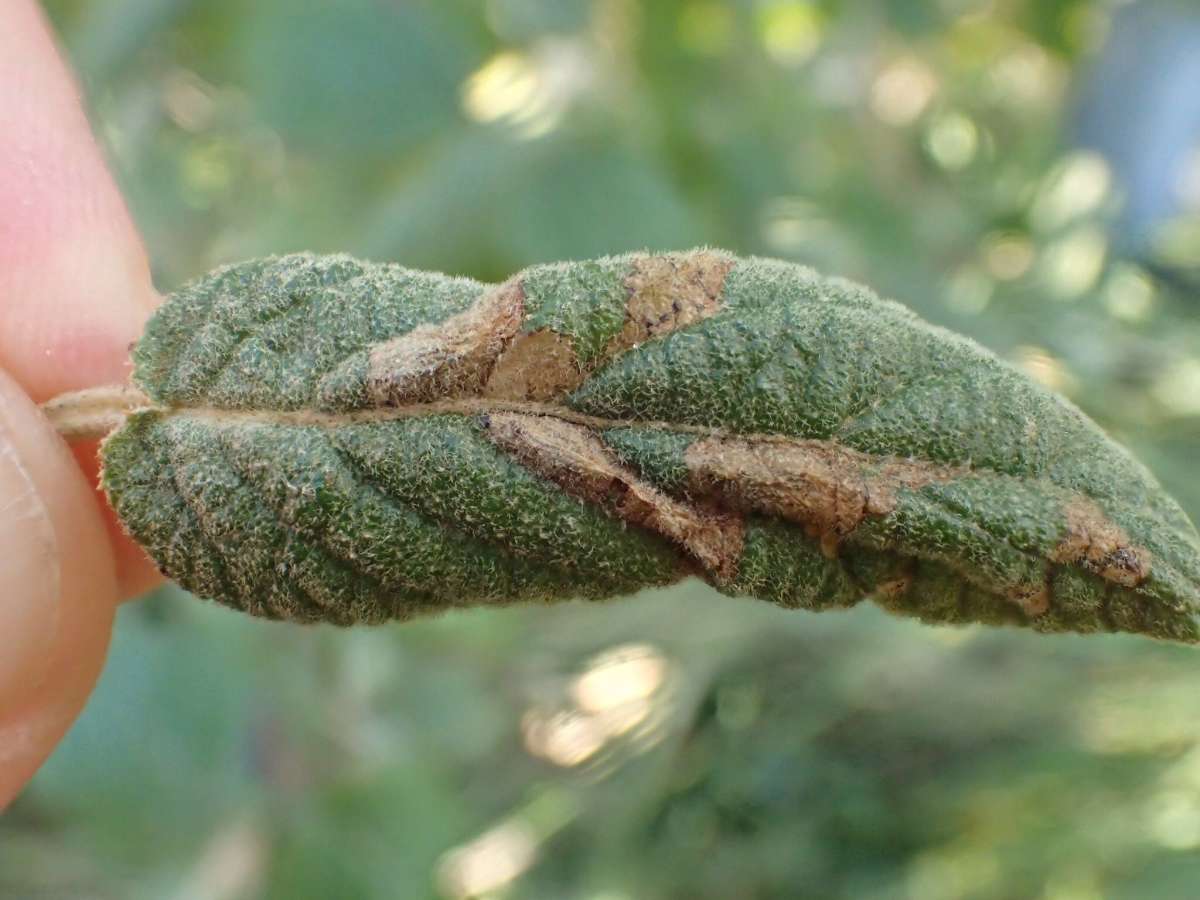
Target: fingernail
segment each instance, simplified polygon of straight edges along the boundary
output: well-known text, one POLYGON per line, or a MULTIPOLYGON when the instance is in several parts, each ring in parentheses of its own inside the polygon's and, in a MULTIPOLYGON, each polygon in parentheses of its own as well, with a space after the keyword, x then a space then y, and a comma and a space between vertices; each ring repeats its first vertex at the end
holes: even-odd
POLYGON ((57 537, 48 512, 19 454, 13 439, 3 395, 0 393, 0 708, 35 689, 48 672, 51 652, 58 626, 60 583, 61 578, 57 537))

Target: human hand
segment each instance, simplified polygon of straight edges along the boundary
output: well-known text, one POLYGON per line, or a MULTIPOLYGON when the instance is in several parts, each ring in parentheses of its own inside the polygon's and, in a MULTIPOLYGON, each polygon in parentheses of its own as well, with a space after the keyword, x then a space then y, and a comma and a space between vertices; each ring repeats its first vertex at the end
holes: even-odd
POLYGON ((91 135, 76 89, 35 0, 6 0, 0 7, 0 810, 48 756, 82 708, 99 675, 118 601, 148 589, 159 578, 143 554, 118 529, 96 487, 96 446, 93 442, 68 449, 34 405, 61 392, 126 380, 128 348, 156 300, 141 242, 91 135))

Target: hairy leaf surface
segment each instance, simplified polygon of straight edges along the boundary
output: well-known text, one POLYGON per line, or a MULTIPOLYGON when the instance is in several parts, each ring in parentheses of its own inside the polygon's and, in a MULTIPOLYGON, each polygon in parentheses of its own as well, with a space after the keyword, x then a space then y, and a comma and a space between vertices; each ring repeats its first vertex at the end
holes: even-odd
POLYGON ((104 485, 124 525, 169 575, 194 592, 258 615, 297 621, 374 622, 468 605, 610 597, 696 575, 723 592, 810 610, 852 606, 864 598, 931 622, 1014 623, 1048 631, 1128 631, 1187 641, 1200 639, 1200 539, 1184 514, 1147 472, 1078 411, 969 341, 923 323, 904 307, 795 265, 699 250, 536 266, 497 286, 336 256, 295 255, 230 265, 186 286, 160 307, 134 351, 136 384, 151 400, 104 443, 104 485))

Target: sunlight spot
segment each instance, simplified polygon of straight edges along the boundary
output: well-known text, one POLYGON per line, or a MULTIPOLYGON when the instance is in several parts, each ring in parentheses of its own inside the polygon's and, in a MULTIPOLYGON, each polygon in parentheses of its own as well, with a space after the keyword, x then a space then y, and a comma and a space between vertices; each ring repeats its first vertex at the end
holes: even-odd
POLYGON ((212 123, 216 106, 213 88, 196 74, 186 70, 179 69, 171 72, 166 78, 163 85, 163 103, 168 115, 177 126, 186 131, 197 132, 205 129, 212 123))
POLYGON ((1056 392, 1068 392, 1073 380, 1062 363, 1045 349, 1030 345, 1023 345, 1016 348, 1014 352, 1015 360, 1019 367, 1035 380, 1056 392))
POLYGON ((1025 109, 1050 106, 1058 97, 1065 82, 1065 72, 1040 45, 1026 42, 1016 49, 1006 54, 993 64, 987 73, 989 93, 996 101, 1012 108, 1025 109))
POLYGON ((941 168, 950 171, 958 171, 969 165, 975 157, 979 149, 980 137, 978 129, 970 118, 959 112, 950 112, 941 115, 931 124, 925 136, 925 144, 930 155, 941 168))
POLYGON ((641 698, 627 703, 598 715, 597 718, 609 738, 627 734, 647 720, 654 707, 648 698, 641 698))
POLYGON ((219 828, 201 849, 197 861, 183 877, 175 892, 169 896, 174 900, 193 900, 198 897, 213 900, 235 900, 240 897, 256 896, 261 888, 271 851, 271 847, 259 827, 247 819, 236 819, 219 828))
POLYGON ((643 751, 660 739, 665 713, 669 707, 670 691, 665 689, 671 665, 655 647, 641 643, 619 645, 591 658, 582 672, 565 685, 562 700, 546 698, 526 712, 521 721, 521 730, 525 746, 529 753, 564 768, 570 768, 589 762, 619 738, 625 738, 624 746, 643 751))
POLYGON ((893 62, 878 75, 871 86, 870 97, 870 110, 879 120, 891 126, 900 127, 911 124, 925 111, 936 92, 938 87, 936 76, 926 64, 916 57, 903 57, 893 62))
POLYGON ((665 677, 667 662, 654 647, 643 644, 629 644, 616 647, 595 657, 589 662, 587 670, 576 678, 571 689, 572 696, 581 709, 593 713, 605 711, 624 704, 650 697, 659 687, 665 677))
POLYGON ((1163 846, 1176 850, 1189 850, 1200 847, 1200 797, 1194 791, 1170 790, 1160 793, 1151 799, 1148 810, 1149 829, 1154 838, 1163 846))
POLYGON ((1133 322, 1143 321, 1151 314, 1155 301, 1155 288, 1153 279, 1139 267, 1125 263, 1114 266, 1104 288, 1103 295, 1106 308, 1113 317, 1122 321, 1133 322))
POLYGON ((1034 246, 1027 236, 1015 233, 995 232, 985 237, 981 246, 981 253, 984 265, 991 276, 1000 281, 1010 281, 1020 278, 1028 272, 1034 261, 1035 253, 1034 246))
POLYGON ((506 886, 527 870, 536 861, 538 841, 532 830, 522 822, 510 820, 499 825, 470 842, 447 852, 437 864, 437 882, 444 896, 461 900, 484 896, 506 886))
POLYGON ((1187 416, 1200 415, 1200 358, 1187 358, 1171 366, 1156 380, 1151 389, 1151 396, 1170 413, 1177 416, 1187 416))
POLYGON ((760 38, 768 55, 777 63, 793 66, 801 64, 811 58, 820 45, 822 29, 818 11, 808 2, 772 2, 760 9, 758 20, 760 38))
POLYGON ((541 41, 530 55, 509 50, 498 53, 466 79, 462 89, 462 107, 468 118, 481 123, 504 122, 512 126, 520 137, 530 139, 544 135, 556 127, 573 102, 594 83, 594 65, 583 45, 573 38, 541 41))
POLYGON ((1051 170, 1044 178, 1030 210, 1030 223, 1041 231, 1058 228, 1080 217, 1096 211, 1110 195, 1112 180, 1110 167, 1102 156, 1093 152, 1080 152, 1068 156, 1051 170))
POLYGON ((1107 237, 1101 228, 1089 227, 1076 230, 1047 247, 1042 260, 1042 278, 1048 290, 1057 297, 1064 300, 1073 299, 1093 288, 1103 271, 1108 247, 1107 237))
POLYGON ((538 92, 538 77, 531 60, 523 54, 512 51, 505 51, 494 56, 468 78, 463 89, 463 106, 469 117, 480 122, 489 122, 516 115, 534 102, 538 92))
POLYGON ((575 711, 560 711, 549 715, 537 710, 531 710, 522 719, 521 725, 526 749, 532 754, 561 767, 568 768, 579 765, 591 758, 605 745, 608 735, 601 725, 594 717, 575 711))

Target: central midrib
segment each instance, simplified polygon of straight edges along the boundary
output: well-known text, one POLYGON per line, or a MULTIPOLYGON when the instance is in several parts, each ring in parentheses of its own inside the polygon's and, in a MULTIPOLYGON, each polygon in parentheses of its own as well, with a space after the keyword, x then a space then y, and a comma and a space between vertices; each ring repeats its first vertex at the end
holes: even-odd
POLYGON ((643 428, 706 436, 727 436, 756 441, 796 441, 804 438, 776 435, 739 433, 716 427, 655 420, 609 418, 587 414, 559 404, 529 401, 468 397, 397 406, 337 412, 303 409, 297 410, 241 409, 206 406, 169 406, 147 405, 132 412, 153 412, 165 417, 185 417, 225 424, 238 423, 306 427, 338 428, 351 425, 400 420, 418 417, 451 414, 478 416, 502 412, 551 417, 594 429, 643 428))

